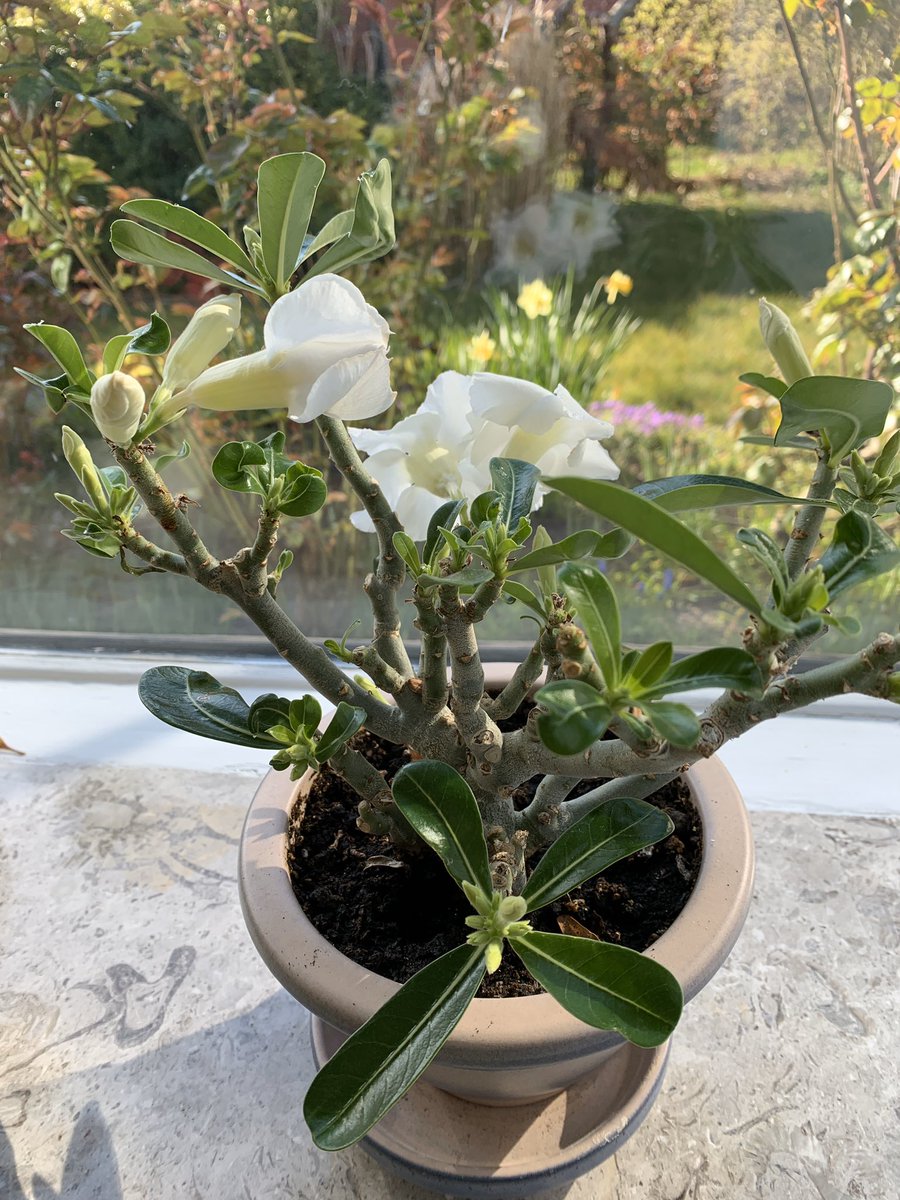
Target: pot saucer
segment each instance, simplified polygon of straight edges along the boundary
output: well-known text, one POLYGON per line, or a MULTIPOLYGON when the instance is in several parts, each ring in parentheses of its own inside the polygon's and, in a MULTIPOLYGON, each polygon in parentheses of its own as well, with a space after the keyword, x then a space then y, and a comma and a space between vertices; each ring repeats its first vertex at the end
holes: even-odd
MULTIPOLYGON (((360 1145, 381 1165, 410 1182, 440 1194, 472 1200, 517 1200, 568 1184, 613 1155, 636 1130, 652 1106, 662 1082, 669 1053, 669 1042, 652 1050, 626 1043, 597 1070, 550 1099, 517 1106, 488 1106, 463 1100, 420 1081, 380 1122, 360 1145)), ((335 1052, 344 1039, 337 1031, 314 1017, 311 1023, 313 1051, 317 1069, 335 1052)))

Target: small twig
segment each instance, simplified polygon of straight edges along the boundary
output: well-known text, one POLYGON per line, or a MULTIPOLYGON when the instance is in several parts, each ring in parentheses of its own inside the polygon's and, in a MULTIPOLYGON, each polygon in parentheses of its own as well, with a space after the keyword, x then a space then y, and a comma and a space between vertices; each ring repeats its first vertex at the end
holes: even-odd
POLYGON ((544 657, 541 647, 542 634, 535 642, 524 659, 518 665, 510 680, 495 698, 484 700, 484 706, 489 715, 496 721, 508 718, 516 712, 528 694, 538 681, 544 669, 544 657))
MULTIPOLYGON (((803 571, 816 546, 827 511, 823 504, 810 504, 799 508, 796 513, 788 544, 785 550, 785 561, 790 579, 794 579, 803 571)), ((836 472, 828 464, 828 456, 824 448, 820 447, 818 451, 818 462, 807 495, 807 499, 819 501, 831 499, 836 479, 836 472)))

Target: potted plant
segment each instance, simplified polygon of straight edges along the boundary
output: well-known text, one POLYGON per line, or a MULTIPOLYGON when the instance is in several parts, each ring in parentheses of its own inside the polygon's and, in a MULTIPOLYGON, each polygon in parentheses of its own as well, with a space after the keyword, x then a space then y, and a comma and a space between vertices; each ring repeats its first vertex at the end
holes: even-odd
POLYGON ((411 1178, 459 1195, 522 1195, 570 1179, 621 1145, 652 1104, 683 1003, 709 980, 737 938, 749 900, 754 855, 742 802, 714 751, 760 722, 847 690, 900 700, 900 636, 885 631, 859 652, 804 671, 797 664, 829 626, 852 629, 843 598, 852 585, 898 566, 900 553, 878 523, 900 500, 900 432, 879 443, 894 397, 889 386, 870 380, 815 376, 788 318, 763 301, 761 331, 781 376, 746 376, 778 399, 782 419, 773 444, 808 454, 812 481, 801 499, 737 478, 693 474, 623 488, 604 444, 613 428, 586 413, 569 394, 505 376, 441 374, 416 412, 387 429, 347 428, 391 408, 388 325, 340 271, 388 252, 394 241, 388 164, 361 178, 354 207, 307 234, 324 164, 312 154, 283 154, 260 166, 257 228, 246 228, 243 247, 197 213, 157 200, 130 201, 112 229, 112 246, 129 261, 193 271, 230 289, 201 306, 174 344, 160 315, 109 341, 95 373, 67 331, 41 323, 28 327, 56 360, 60 373, 38 382, 56 411, 69 403, 93 418, 115 462, 100 468, 72 429, 63 428, 63 450, 84 494, 57 497, 73 516, 67 537, 135 573, 174 572, 234 601, 318 695, 263 696, 249 703, 205 673, 168 665, 145 673, 140 696, 153 714, 182 730, 271 752, 272 769, 250 810, 240 853, 241 896, 250 933, 275 975, 314 1012, 314 1050, 320 1066, 303 1111, 318 1146, 335 1151, 359 1141, 411 1178), (312 642, 279 604, 276 591, 292 555, 275 555, 281 522, 311 516, 327 501, 323 473, 286 456, 284 432, 223 445, 211 466, 219 485, 257 498, 255 541, 220 559, 210 551, 160 473, 169 457, 150 440, 194 405, 219 411, 279 407, 294 421, 315 423, 330 458, 361 505, 353 521, 376 536, 377 558, 363 585, 374 615, 371 640, 312 642), (671 641, 629 646, 613 588, 598 564, 625 553, 637 539, 720 590, 747 616, 742 643, 675 658, 671 641), (597 936, 578 918, 590 909, 584 888, 613 869, 646 876, 667 852, 677 858, 685 893, 638 948, 597 936), (796 510, 786 547, 751 526, 737 536, 772 579, 763 597, 675 514, 700 509, 774 504, 796 510), (295 897, 328 868, 314 831, 325 818, 343 821, 371 849, 315 919, 342 934, 353 923, 367 963, 355 962, 318 929, 295 897), (493 605, 519 604, 538 627, 529 653, 499 676, 484 665, 476 632, 493 605), (408 935, 401 984, 372 968, 380 900, 406 878, 401 917, 432 921, 424 950, 408 935), (263 349, 210 366, 239 326, 241 290, 267 304, 263 349), (533 515, 551 488, 605 524, 553 540, 533 515), (163 359, 151 399, 123 367, 136 355, 163 359), (401 635, 400 600, 411 601, 421 645, 415 665, 401 635), (700 716, 675 696, 712 687, 721 693, 700 716), (170 546, 149 539, 144 515, 160 525, 170 546))

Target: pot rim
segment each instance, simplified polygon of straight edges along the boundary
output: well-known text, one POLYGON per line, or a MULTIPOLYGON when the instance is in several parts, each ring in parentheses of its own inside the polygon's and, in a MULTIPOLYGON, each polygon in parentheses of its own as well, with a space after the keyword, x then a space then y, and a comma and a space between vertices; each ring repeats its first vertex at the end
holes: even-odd
MULTIPOLYGON (((337 950, 310 922, 293 892, 287 864, 287 836, 290 814, 299 791, 309 784, 310 772, 295 784, 284 774, 272 771, 263 780, 248 811, 240 842, 238 878, 242 910, 252 939, 263 960, 280 983, 318 1017, 347 1034, 359 1027, 399 989, 400 985, 359 965, 337 950)), ((701 990, 726 959, 743 926, 753 889, 754 853, 750 823, 739 790, 723 764, 715 757, 693 765, 685 776, 701 821, 703 840, 701 868, 692 893, 670 928, 644 952, 673 972, 681 984, 687 1002, 701 990)), ((576 1019, 546 993, 525 997, 475 999, 440 1052, 442 1065, 486 1070, 499 1052, 512 1057, 520 1067, 532 1066, 564 1057, 579 1057, 621 1044, 623 1039, 613 1031, 600 1031, 576 1019)))

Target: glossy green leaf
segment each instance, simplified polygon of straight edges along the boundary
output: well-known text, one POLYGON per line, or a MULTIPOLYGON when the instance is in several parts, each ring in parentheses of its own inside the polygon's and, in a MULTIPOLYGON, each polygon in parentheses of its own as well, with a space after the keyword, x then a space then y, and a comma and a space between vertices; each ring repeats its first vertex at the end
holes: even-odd
POLYGON ((654 701, 641 706, 660 736, 674 745, 681 747, 692 747, 700 736, 700 723, 695 713, 686 705, 665 701, 654 701))
POLYGON ((557 680, 543 687, 535 694, 535 701, 547 710, 538 715, 538 730, 542 741, 553 753, 568 756, 582 752, 603 734, 608 726, 613 714, 603 696, 583 681, 557 680))
POLYGON ((315 754, 320 763, 326 761, 334 754, 357 732, 363 727, 366 719, 365 710, 340 701, 328 726, 317 743, 315 754))
POLYGON ((852 509, 836 522, 832 542, 820 559, 830 599, 863 581, 896 569, 900 564, 900 550, 871 517, 852 509))
POLYGON ((423 568, 416 545, 412 538, 402 531, 396 531, 392 536, 392 545, 414 578, 422 572, 423 568))
MULTIPOLYGON (((814 439, 797 437, 785 439, 777 445, 781 448, 788 448, 817 451, 819 445, 814 439)), ((743 435, 738 439, 742 444, 772 447, 776 445, 774 438, 767 435, 743 435)))
POLYGON ((522 893, 530 912, 546 906, 623 858, 668 836, 674 827, 669 817, 654 805, 632 798, 614 798, 599 806, 569 827, 550 847, 530 876, 522 893))
POLYGON ((465 502, 461 500, 450 500, 441 505, 432 516, 428 525, 422 555, 422 561, 428 565, 443 542, 442 527, 451 528, 463 507, 465 502))
POLYGON ((669 971, 654 960, 627 948, 585 938, 548 933, 533 932, 514 939, 511 944, 531 974, 565 1009, 584 1022, 597 1028, 614 1030, 639 1046, 650 1047, 661 1044, 671 1035, 682 1012, 683 998, 679 983, 669 971))
POLYGON ((758 665, 748 651, 735 647, 721 647, 706 650, 687 656, 672 664, 661 680, 648 687, 643 694, 649 697, 664 695, 676 691, 688 691, 709 688, 724 688, 752 695, 757 694, 762 690, 763 682, 758 665))
POLYGON ((758 390, 762 390, 776 399, 780 398, 787 389, 785 382, 779 378, 768 376, 755 372, 747 372, 739 376, 740 381, 745 383, 758 390))
POLYGON ((623 527, 648 544, 668 555, 755 614, 760 613, 760 605, 750 590, 721 558, 697 535, 655 503, 614 484, 603 481, 561 477, 543 482, 576 500, 591 510, 623 527))
POLYGON ((325 1150, 342 1150, 362 1138, 410 1088, 430 1064, 463 1015, 478 989, 486 971, 481 949, 462 944, 419 971, 349 1039, 317 1074, 304 1100, 304 1117, 317 1146, 325 1150))
POLYGON ((130 352, 151 356, 163 355, 168 350, 171 340, 171 334, 168 324, 158 313, 154 312, 147 323, 139 328, 129 335, 130 343, 130 352))
POLYGON ((602 572, 592 565, 583 563, 568 563, 559 569, 559 580, 571 602, 589 638, 598 664, 608 687, 614 687, 618 684, 621 653, 621 627, 618 605, 613 588, 602 572))
POLYGON ((351 233, 354 220, 354 210, 350 209, 339 213, 329 220, 315 236, 309 239, 303 250, 302 259, 309 257, 351 233))
POLYGON ((28 382, 42 389, 46 401, 53 412, 59 413, 66 404, 67 398, 65 392, 69 382, 69 378, 67 374, 48 379, 44 379, 21 368, 13 367, 15 373, 28 382))
POLYGON ((504 592, 515 599, 524 604, 537 614, 542 620, 546 620, 546 613, 540 600, 533 591, 517 581, 507 578, 504 583, 504 592))
POLYGON ((606 559, 621 557, 633 543, 633 538, 625 530, 615 529, 605 534, 601 534, 588 530, 579 531, 561 540, 533 550, 509 564, 511 573, 554 565, 587 557, 606 559))
POLYGON ((672 642, 660 641, 649 646, 643 651, 629 671, 629 675, 632 681, 644 688, 652 686, 664 675, 671 665, 673 650, 672 642))
POLYGON ((658 506, 669 512, 677 512, 725 507, 733 507, 754 504, 778 504, 793 505, 819 503, 823 506, 829 506, 827 501, 815 502, 802 497, 791 497, 769 488, 741 479, 724 476, 691 474, 679 476, 643 483, 634 488, 634 492, 654 501, 658 506))
POLYGON ((110 231, 110 242, 115 252, 124 260, 151 266, 183 271, 227 285, 260 294, 265 294, 259 286, 240 276, 217 267, 208 260, 188 247, 173 242, 161 235, 133 221, 120 219, 113 222, 110 231))
POLYGON ((289 724, 290 701, 273 693, 268 693, 257 698, 250 706, 248 718, 248 727, 255 736, 264 737, 267 730, 275 726, 289 724))
POLYGON ((289 723, 294 730, 303 732, 311 736, 315 735, 322 718, 322 708, 318 699, 314 695, 307 694, 299 698, 291 701, 289 705, 289 723))
POLYGON ((493 488, 498 494, 500 501, 499 519, 509 530, 513 529, 522 517, 527 517, 531 511, 534 501, 534 494, 540 478, 540 470, 532 464, 521 460, 504 458, 491 458, 490 463, 490 471, 493 488))
POLYGON ((257 202, 263 258, 280 294, 297 268, 308 228, 317 191, 326 170, 324 161, 316 155, 306 152, 281 154, 266 160, 259 166, 257 202))
POLYGON ((387 159, 382 159, 374 170, 360 176, 351 225, 348 232, 337 238, 315 263, 304 278, 309 278, 327 272, 339 272, 352 263, 364 263, 382 256, 392 248, 396 240, 392 203, 391 167, 387 159))
POLYGON ((423 760, 410 763, 396 774, 392 788, 395 803, 422 839, 437 853, 452 876, 459 882, 468 881, 489 896, 492 888, 487 849, 480 812, 472 791, 459 773, 447 764, 434 760, 423 760))
POLYGON ((82 392, 89 394, 92 386, 92 378, 87 368, 76 340, 69 331, 61 327, 41 322, 24 324, 23 328, 42 343, 68 377, 69 381, 82 392))
POLYGON ((246 493, 252 492, 262 496, 266 495, 266 489, 259 480, 257 468, 266 465, 266 455, 264 449, 255 442, 229 442, 219 449, 213 460, 211 469, 214 477, 219 484, 226 489, 246 493))
POLYGON ((765 531, 754 528, 744 528, 737 531, 737 538, 764 566, 782 591, 786 590, 790 583, 784 552, 765 531))
POLYGON ((224 686, 208 673, 175 666, 151 668, 141 676, 138 693, 143 704, 160 720, 179 729, 212 739, 253 748, 270 749, 274 743, 271 739, 253 734, 249 724, 250 708, 235 690, 224 686))
POLYGON ((121 206, 123 212, 185 238, 207 250, 218 258, 229 263, 251 277, 255 274, 253 265, 243 249, 215 224, 188 208, 159 199, 139 199, 128 201, 121 206))
POLYGON ((893 403, 893 389, 885 382, 834 376, 813 376, 800 379, 784 392, 780 399, 782 419, 775 436, 775 445, 782 445, 786 440, 813 430, 826 434, 831 447, 830 462, 833 467, 853 449, 881 433, 893 403))
POLYGON ((494 572, 488 568, 470 565, 446 576, 427 574, 420 575, 418 581, 421 585, 434 586, 475 587, 494 578, 494 572))
POLYGON ((327 488, 322 472, 299 462, 293 462, 283 474, 283 488, 277 504, 277 510, 286 515, 296 517, 311 515, 322 508, 327 498, 327 488))

